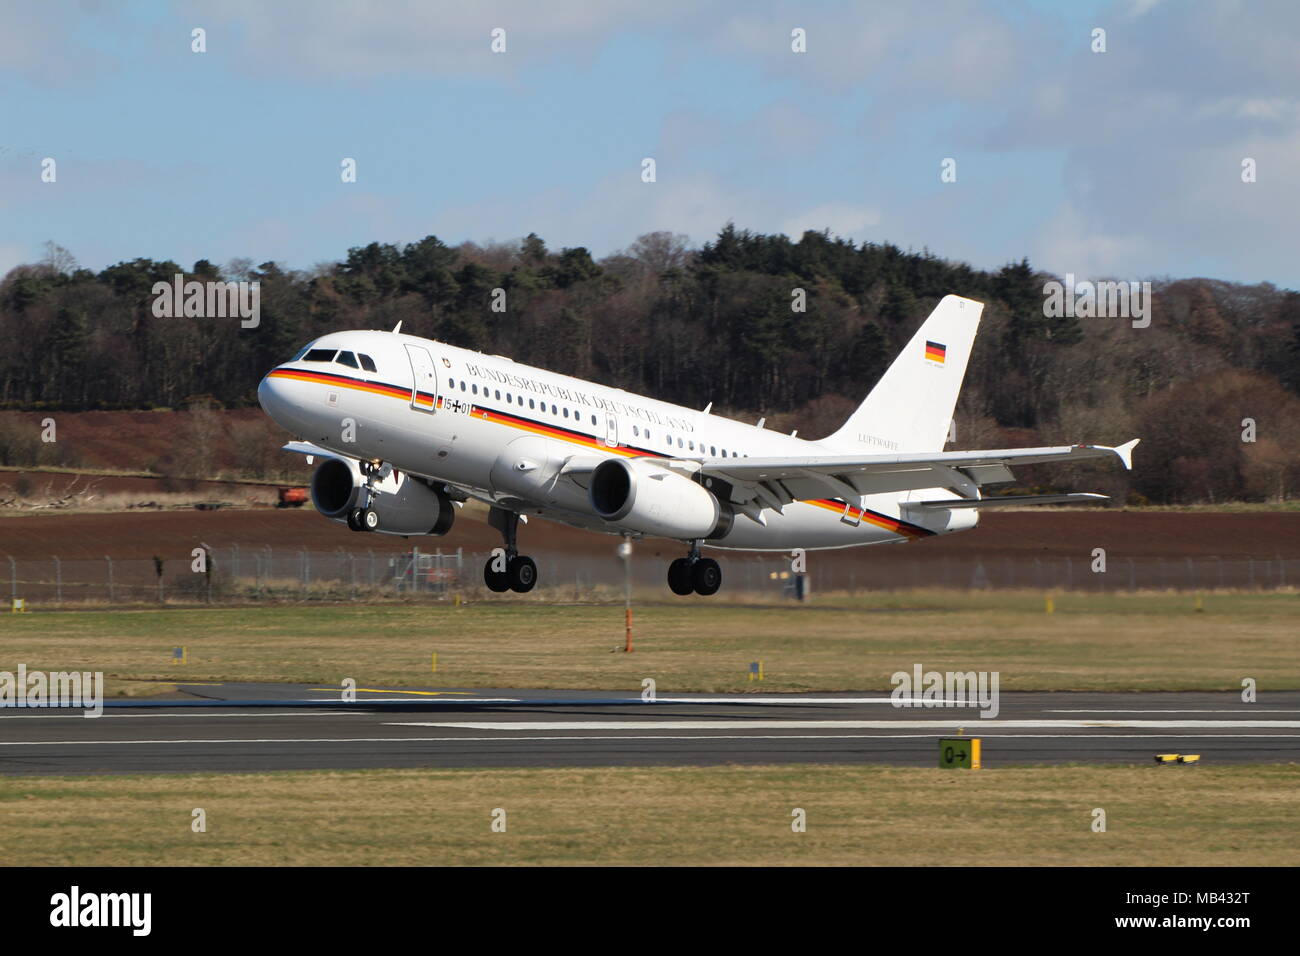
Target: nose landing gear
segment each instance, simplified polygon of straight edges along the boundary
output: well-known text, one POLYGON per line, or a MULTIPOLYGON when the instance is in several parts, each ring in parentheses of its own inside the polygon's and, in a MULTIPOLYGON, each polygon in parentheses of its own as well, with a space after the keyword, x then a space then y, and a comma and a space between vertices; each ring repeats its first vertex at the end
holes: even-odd
POLYGON ((699 541, 692 542, 690 551, 687 557, 677 559, 670 563, 668 570, 668 584, 673 593, 680 595, 695 593, 706 596, 714 594, 720 589, 722 577, 718 562, 709 558, 702 558, 699 553, 699 541))
POLYGON ((379 527, 379 514, 371 507, 374 500, 374 483, 391 471, 391 466, 360 460, 358 467, 365 480, 357 500, 357 507, 349 511, 346 519, 348 528, 354 531, 376 531, 379 527))

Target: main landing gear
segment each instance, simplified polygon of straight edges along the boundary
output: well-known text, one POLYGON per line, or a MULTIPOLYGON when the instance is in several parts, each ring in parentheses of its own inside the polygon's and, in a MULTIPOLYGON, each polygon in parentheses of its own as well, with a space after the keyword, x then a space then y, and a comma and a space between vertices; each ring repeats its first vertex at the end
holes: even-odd
POLYGON ((521 594, 531 591, 537 582, 537 568, 533 559, 517 553, 517 532, 519 520, 518 513, 494 507, 489 512, 488 523, 502 532, 505 548, 494 552, 484 566, 484 580, 489 590, 499 593, 511 590, 521 594))
POLYGON ((379 515, 371 506, 374 498, 373 484, 380 476, 381 465, 366 461, 360 461, 358 466, 365 480, 358 496, 357 507, 349 511, 346 519, 348 528, 354 531, 376 531, 379 526, 379 515))
POLYGON ((699 553, 699 541, 692 542, 688 556, 674 560, 668 567, 668 583, 671 590, 678 595, 686 595, 696 593, 706 596, 715 594, 720 588, 722 576, 718 562, 709 558, 702 558, 699 553))

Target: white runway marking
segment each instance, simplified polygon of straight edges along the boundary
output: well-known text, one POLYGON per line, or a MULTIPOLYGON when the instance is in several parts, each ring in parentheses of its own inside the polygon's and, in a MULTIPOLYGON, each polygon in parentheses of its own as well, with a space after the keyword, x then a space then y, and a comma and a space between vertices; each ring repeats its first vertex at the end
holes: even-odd
POLYGON ((786 720, 673 720, 645 721, 637 720, 458 722, 392 722, 390 726, 401 726, 452 729, 517 731, 614 730, 723 730, 836 729, 885 730, 910 728, 949 729, 967 728, 975 733, 988 729, 1093 729, 1191 729, 1195 728, 1214 729, 1254 728, 1300 729, 1300 721, 1166 720, 1007 720, 975 718, 971 720, 786 720))
MULTIPOLYGON (((204 719, 222 717, 288 717, 311 716, 358 716, 354 713, 346 711, 299 711, 268 713, 247 710, 233 713, 214 713, 203 710, 191 710, 186 708, 179 711, 168 710, 164 712, 136 713, 117 713, 106 710, 96 719, 110 718, 165 718, 172 719, 180 717, 204 719)), ((33 707, 32 712, 17 714, 0 714, 0 719, 54 719, 63 718, 86 719, 81 710, 71 713, 47 710, 43 714, 33 707)))
MULTIPOLYGON (((895 734, 889 735, 867 734, 845 735, 816 734, 812 735, 651 735, 620 736, 570 735, 514 737, 494 736, 482 737, 459 736, 454 737, 304 738, 201 739, 44 741, 0 741, 0 746, 120 746, 178 744, 192 745, 203 744, 424 743, 461 743, 555 741, 601 741, 609 743, 619 743, 631 740, 659 740, 681 742, 704 740, 764 740, 771 741, 917 739, 937 739, 940 734, 895 734)), ((981 734, 980 738, 1033 739, 1119 739, 1123 740, 1154 739, 1244 739, 1251 740, 1300 739, 1300 734, 1101 734, 1084 736, 1067 734, 981 734)))
POLYGON ((1044 710, 1043 713, 1106 714, 1151 713, 1218 713, 1233 714, 1262 713, 1276 713, 1295 714, 1300 713, 1300 709, 1257 709, 1253 707, 1247 706, 1242 708, 1230 709, 1081 709, 1062 709, 1044 710))

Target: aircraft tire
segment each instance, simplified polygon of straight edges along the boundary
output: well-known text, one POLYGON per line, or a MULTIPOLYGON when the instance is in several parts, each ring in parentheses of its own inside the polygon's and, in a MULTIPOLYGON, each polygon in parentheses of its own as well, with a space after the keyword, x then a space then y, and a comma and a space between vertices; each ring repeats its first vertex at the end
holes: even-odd
POLYGON ((691 564, 687 558, 679 558, 670 563, 668 570, 668 584, 673 593, 684 596, 694 592, 691 564))
POLYGON ((714 594, 720 589, 722 579, 721 570, 717 561, 707 558, 702 558, 696 561, 691 571, 691 580, 694 592, 706 596, 714 594))
POLYGON ((484 581, 489 590, 498 593, 502 593, 510 589, 510 578, 508 570, 502 571, 493 570, 493 563, 498 559, 490 557, 484 567, 484 581))
POLYGON ((532 558, 522 555, 517 555, 508 561, 506 574, 508 578, 510 589, 518 593, 527 593, 533 589, 537 581, 537 571, 535 562, 532 558))

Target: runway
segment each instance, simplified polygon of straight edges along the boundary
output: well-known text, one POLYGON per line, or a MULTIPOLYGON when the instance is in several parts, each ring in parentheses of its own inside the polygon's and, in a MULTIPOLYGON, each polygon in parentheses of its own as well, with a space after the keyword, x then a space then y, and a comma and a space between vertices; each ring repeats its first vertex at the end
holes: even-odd
POLYGON ((1153 764, 1156 753, 1200 754, 1202 764, 1300 761, 1300 692, 1265 693, 1254 703, 1242 703, 1237 693, 1114 693, 1003 692, 997 717, 984 719, 976 707, 897 707, 887 692, 802 695, 664 695, 645 702, 637 693, 443 688, 404 689, 358 688, 355 702, 342 702, 339 690, 315 685, 181 684, 181 694, 169 699, 107 701, 101 718, 85 718, 80 710, 0 709, 0 774, 133 773, 418 767, 532 767, 805 762, 838 762, 936 766, 939 737, 980 736, 985 766, 1086 762, 1153 764))

